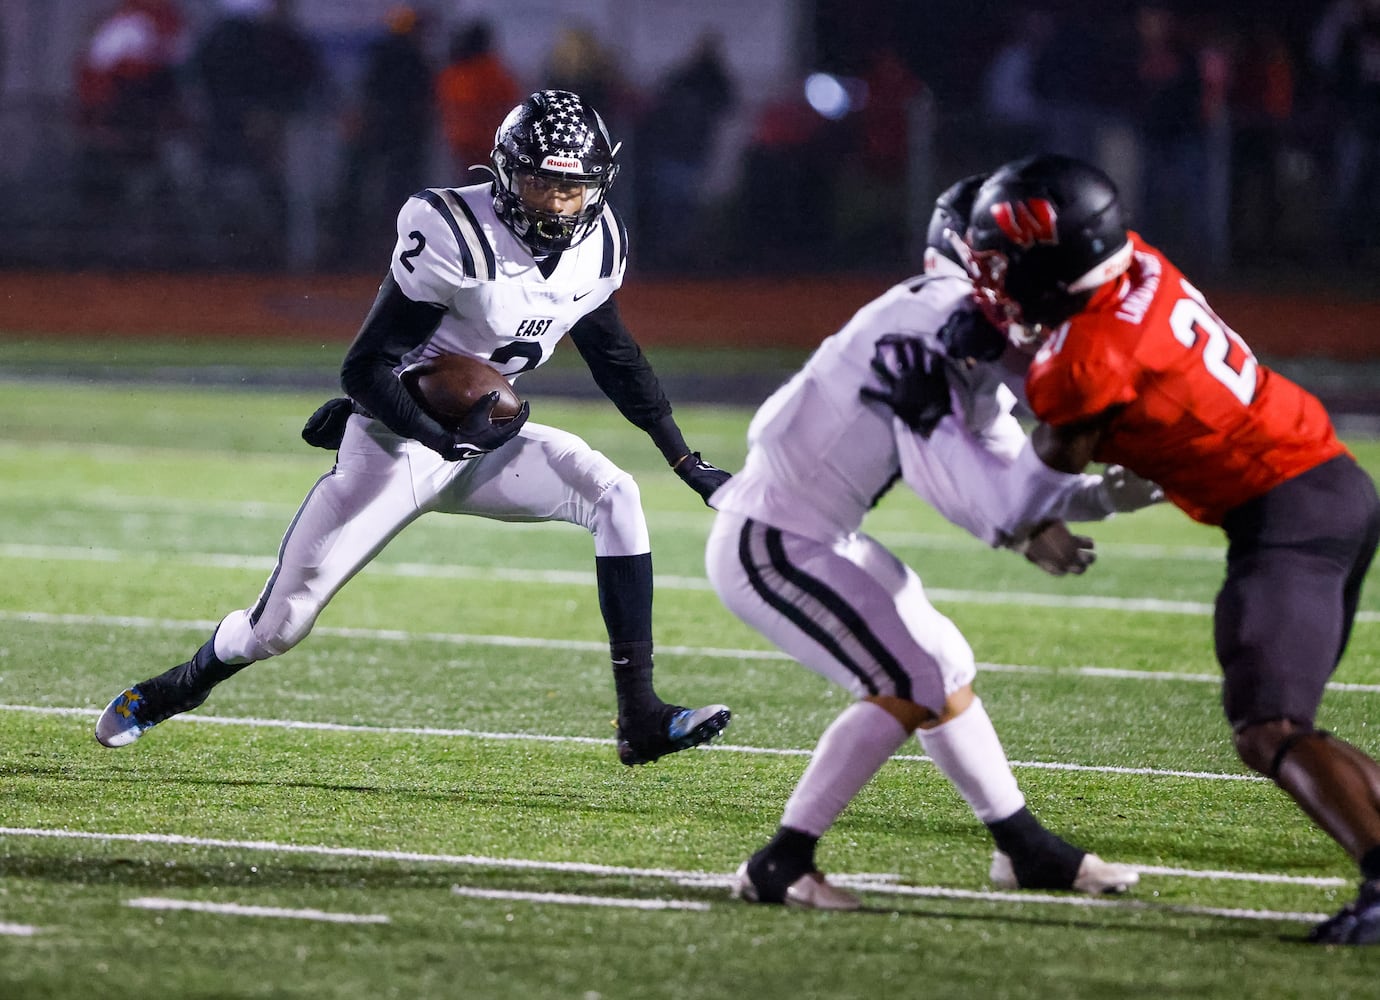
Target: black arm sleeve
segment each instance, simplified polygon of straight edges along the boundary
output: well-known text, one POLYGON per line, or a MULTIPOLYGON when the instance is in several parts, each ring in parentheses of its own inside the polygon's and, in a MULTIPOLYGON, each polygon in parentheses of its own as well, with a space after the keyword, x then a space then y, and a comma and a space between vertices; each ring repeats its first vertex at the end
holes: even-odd
POLYGON ((647 433, 672 466, 691 451, 672 415, 672 408, 651 365, 623 322, 614 299, 610 299, 579 320, 571 330, 570 337, 590 370, 597 385, 631 423, 647 433))
POLYGON ((345 393, 396 433, 417 440, 439 451, 454 437, 419 408, 393 371, 405 354, 423 343, 433 334, 445 312, 444 308, 433 304, 417 302, 407 297, 390 273, 385 278, 372 306, 342 363, 341 384, 345 393))

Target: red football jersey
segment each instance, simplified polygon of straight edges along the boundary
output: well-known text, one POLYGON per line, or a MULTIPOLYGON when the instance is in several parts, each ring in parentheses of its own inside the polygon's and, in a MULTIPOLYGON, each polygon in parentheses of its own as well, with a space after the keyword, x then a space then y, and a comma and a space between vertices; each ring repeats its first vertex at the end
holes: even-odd
POLYGON ((1113 406, 1124 407, 1105 433, 1094 456, 1098 461, 1121 464, 1161 485, 1169 499, 1197 521, 1216 525, 1229 510, 1346 451, 1319 399, 1258 362, 1244 341, 1217 316, 1202 296, 1164 255, 1132 233, 1135 255, 1127 275, 1097 293, 1089 306, 1045 342, 1026 376, 1029 405, 1042 421, 1057 426, 1092 418, 1113 406))

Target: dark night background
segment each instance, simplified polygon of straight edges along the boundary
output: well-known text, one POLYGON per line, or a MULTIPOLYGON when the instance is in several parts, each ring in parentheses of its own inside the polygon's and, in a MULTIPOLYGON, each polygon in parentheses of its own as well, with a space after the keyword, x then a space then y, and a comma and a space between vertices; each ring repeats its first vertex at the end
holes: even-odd
POLYGON ((1107 97, 1125 97, 1131 84, 1129 53, 1134 41, 1134 14, 1139 8, 1153 6, 1174 10, 1198 33, 1222 33, 1240 36, 1256 24, 1271 24, 1290 43, 1304 89, 1309 85, 1307 46, 1311 31, 1328 4, 1314 0, 1273 0, 1259 4, 1208 0, 1190 3, 1172 0, 1155 3, 1085 0, 1048 0, 1042 4, 990 0, 816 0, 813 27, 817 68, 842 73, 857 72, 877 46, 891 44, 943 104, 952 105, 972 101, 980 90, 983 73, 1016 18, 1029 10, 1042 9, 1052 13, 1083 35, 1090 60, 1084 71, 1107 97))

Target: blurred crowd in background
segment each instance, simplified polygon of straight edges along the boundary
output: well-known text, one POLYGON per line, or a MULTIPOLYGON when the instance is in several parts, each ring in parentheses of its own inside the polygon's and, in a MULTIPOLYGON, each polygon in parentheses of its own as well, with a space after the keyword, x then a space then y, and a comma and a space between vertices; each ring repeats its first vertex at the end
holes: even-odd
POLYGON ((966 48, 960 72, 897 40, 906 23, 859 35, 847 46, 822 6, 811 52, 776 93, 744 92, 715 33, 685 39, 683 58, 651 86, 634 86, 620 71, 620 56, 581 22, 563 28, 542 65, 508 65, 497 26, 481 18, 438 19, 425 6, 393 6, 364 43, 348 82, 332 73, 332 59, 283 0, 218 0, 215 17, 193 30, 178 0, 113 0, 94 17, 71 81, 71 164, 54 164, 42 191, 4 192, 0 204, 0 265, 52 264, 56 245, 67 265, 375 270, 391 247, 393 218, 405 197, 423 187, 476 183, 503 113, 534 88, 575 89, 600 110, 623 145, 624 172, 611 198, 631 227, 638 269, 696 273, 902 269, 915 260, 915 224, 936 192, 956 178, 1032 150, 1060 151, 1099 162, 1121 183, 1138 229, 1187 264, 1218 271, 1310 261, 1375 275, 1380 253, 1380 0, 1329 0, 1312 7, 1305 30, 1271 15, 1272 5, 1182 5, 1169 0, 1106 8, 1066 2, 1004 4, 966 48), (725 148, 726 124, 735 120, 742 140, 725 148))

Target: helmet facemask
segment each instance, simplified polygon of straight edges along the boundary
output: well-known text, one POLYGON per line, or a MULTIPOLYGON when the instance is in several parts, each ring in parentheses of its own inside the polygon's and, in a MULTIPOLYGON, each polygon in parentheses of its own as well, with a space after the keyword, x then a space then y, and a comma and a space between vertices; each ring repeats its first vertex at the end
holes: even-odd
POLYGON ((612 175, 596 181, 552 170, 512 166, 510 156, 502 148, 495 148, 491 161, 495 175, 494 190, 495 205, 501 219, 538 256, 560 252, 579 243, 592 233, 603 210, 612 175), (573 184, 583 187, 583 194, 579 211, 568 215, 534 206, 525 195, 534 187, 553 185, 561 189, 573 184))
MULTIPOLYGON (((1082 309, 1097 290, 1127 272, 1134 255, 1133 244, 1127 239, 1114 253, 1071 282, 1047 281, 1043 284, 1020 280, 1023 275, 1037 274, 1046 269, 1037 266, 1017 271, 1013 280, 1012 258, 1000 250, 977 251, 966 247, 964 261, 974 285, 974 295, 988 319, 1007 331, 1009 339, 1017 348, 1038 345, 1082 309)), ((1024 255, 1042 252, 1038 249, 1013 253, 1019 265, 1024 255)))
POLYGON ((998 329, 1004 331, 1012 346, 1024 349, 1040 343, 1050 331, 1042 324, 1027 324, 1021 305, 1006 292, 1006 282, 1009 260, 1006 254, 999 250, 974 250, 956 233, 950 230, 945 232, 973 285, 973 298, 986 319, 998 329))

